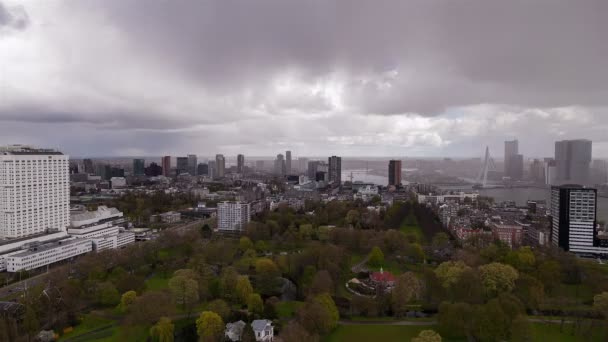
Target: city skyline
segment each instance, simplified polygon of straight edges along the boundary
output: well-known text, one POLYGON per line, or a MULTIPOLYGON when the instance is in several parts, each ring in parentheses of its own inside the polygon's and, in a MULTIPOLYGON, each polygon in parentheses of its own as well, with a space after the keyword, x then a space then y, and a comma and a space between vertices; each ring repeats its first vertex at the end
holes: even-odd
POLYGON ((4 144, 17 143, 57 148, 72 156, 139 156, 179 154, 273 155, 288 148, 303 156, 334 154, 344 156, 404 156, 458 157, 483 155, 482 145, 499 152, 503 141, 518 138, 523 156, 550 156, 554 140, 593 139, 595 157, 608 157, 608 143, 605 136, 608 125, 607 48, 602 39, 608 24, 596 15, 605 4, 584 5, 544 1, 506 4, 472 0, 458 8, 442 3, 388 1, 372 6, 361 3, 291 2, 263 1, 258 4, 233 4, 222 1, 172 3, 160 0, 144 7, 133 1, 37 2, 7 1, 0 2, 0 65, 12 66, 0 68, 0 133, 4 144), (232 25, 234 15, 238 16, 240 25, 232 25))

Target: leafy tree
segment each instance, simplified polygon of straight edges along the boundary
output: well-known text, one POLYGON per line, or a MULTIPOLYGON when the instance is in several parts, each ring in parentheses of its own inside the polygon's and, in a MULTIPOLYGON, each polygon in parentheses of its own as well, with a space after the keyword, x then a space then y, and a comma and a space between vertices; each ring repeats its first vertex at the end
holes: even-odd
POLYGON ((248 237, 244 236, 240 238, 239 243, 239 250, 242 252, 244 252, 249 249, 253 249, 254 248, 254 244, 253 243, 248 237))
POLYGON ((561 283, 561 266, 557 261, 553 260, 546 260, 539 264, 537 274, 539 279, 543 284, 545 288, 550 293, 557 285, 561 283))
POLYGON ((441 232, 434 234, 432 241, 432 247, 435 249, 442 249, 448 246, 449 242, 449 237, 446 233, 442 232, 441 232))
POLYGON ((198 319, 196 320, 197 332, 199 336, 202 341, 220 341, 224 331, 224 323, 221 317, 216 313, 209 311, 205 311, 200 314, 198 319))
POLYGON ((134 303, 129 306, 129 313, 127 317, 127 322, 133 325, 142 325, 153 324, 158 321, 160 317, 172 315, 175 310, 175 305, 171 295, 164 291, 149 291, 136 298, 134 303))
POLYGON ((198 303, 199 299, 199 290, 197 281, 187 274, 178 274, 170 279, 168 284, 171 291, 177 304, 182 306, 184 310, 190 310, 198 303))
POLYGON ((237 283, 239 275, 235 268, 231 266, 225 267, 222 271, 221 279, 220 284, 223 297, 230 301, 237 299, 236 288, 237 283))
POLYGON ((310 294, 317 295, 317 294, 328 293, 333 296, 334 292, 334 286, 332 278, 328 271, 324 270, 319 270, 315 275, 312 281, 312 284, 310 288, 310 294))
POLYGON ((436 332, 432 330, 424 330, 420 332, 418 336, 413 338, 411 341, 414 342, 441 342, 442 340, 441 336, 436 332))
POLYGON ((382 251, 379 247, 375 246, 374 246, 371 251, 369 255, 368 265, 375 268, 381 267, 384 263, 384 255, 382 251))
POLYGON ((256 342, 255 332, 254 332, 252 327, 251 324, 246 324, 243 330, 241 337, 241 342, 256 342))
POLYGON ((359 212, 359 211, 352 209, 350 210, 349 210, 346 216, 345 220, 347 224, 354 228, 359 226, 360 224, 360 220, 361 216, 359 212))
POLYGON ((97 301, 100 305, 105 306, 112 306, 117 305, 120 301, 121 297, 118 291, 114 285, 110 282, 104 282, 97 285, 96 289, 96 293, 97 301))
POLYGON ((267 258, 261 258, 256 261, 255 265, 256 273, 256 286, 260 293, 266 295, 270 295, 274 293, 277 289, 278 283, 278 277, 280 274, 278 268, 275 263, 271 260, 267 258))
POLYGON ((465 264, 461 261, 449 261, 441 264, 435 269, 435 274, 441 283, 444 288, 448 289, 457 283, 464 272, 471 268, 465 264))
POLYGON ((412 259, 415 262, 419 262, 417 263, 423 262, 425 258, 425 254, 423 249, 421 245, 418 243, 410 243, 406 246, 408 247, 405 249, 405 255, 412 259))
POLYGON ((150 335, 154 341, 163 342, 174 342, 174 325, 170 318, 165 317, 161 317, 157 323, 150 329, 150 335))
POLYGON ((280 335, 283 341, 296 342, 319 342, 319 336, 315 334, 312 334, 305 328, 296 321, 291 321, 281 330, 280 335))
POLYGON ((593 301, 593 307, 597 310, 606 318, 608 318, 608 292, 603 292, 600 294, 598 294, 594 296, 593 301))
POLYGON ((264 305, 262 299, 260 295, 256 293, 254 293, 250 295, 249 296, 247 305, 249 313, 250 312, 258 315, 262 315, 264 311, 264 305))
POLYGON ((239 300, 240 303, 244 305, 247 304, 249 297, 253 292, 253 287, 252 287, 250 282, 248 276, 239 276, 237 281, 236 290, 237 296, 239 300))
POLYGON ((492 263, 479 267, 479 270, 486 294, 490 295, 494 295, 505 292, 511 292, 515 286, 515 282, 519 276, 518 272, 511 266, 499 263, 492 263))
POLYGON ((463 272, 456 283, 450 289, 449 294, 454 301, 461 302, 466 302, 472 304, 480 304, 484 302, 484 290, 480 275, 476 270, 469 268, 463 272))
POLYGON ((506 263, 512 266, 518 270, 523 272, 527 272, 532 271, 535 265, 536 261, 535 255, 529 247, 523 247, 518 250, 515 250, 508 253, 505 259, 506 263))
POLYGON ((210 302, 207 307, 207 310, 210 311, 217 313, 223 320, 227 320, 229 318, 231 311, 230 306, 224 301, 220 299, 217 299, 210 302))
POLYGON ((23 329, 27 334, 29 339, 38 332, 40 328, 40 324, 36 313, 34 309, 31 305, 26 305, 25 313, 23 320, 23 329))
POLYGON ((468 335, 470 328, 470 318, 474 308, 469 303, 457 303, 453 304, 445 302, 439 306, 438 321, 438 326, 441 333, 445 336, 453 338, 463 338, 468 335))
POLYGON ((407 312, 407 306, 411 301, 421 297, 423 288, 422 283, 413 272, 407 272, 397 278, 395 286, 391 294, 391 302, 394 313, 398 316, 404 316, 407 312))
POLYGON ((320 334, 326 334, 332 331, 337 325, 339 318, 339 313, 330 295, 326 294, 321 294, 307 301, 303 308, 298 311, 299 320, 309 332, 312 332, 320 334))
POLYGON ((134 303, 137 297, 137 293, 134 291, 127 291, 121 296, 120 307, 121 311, 126 311, 130 305, 134 303))
POLYGON ((539 305, 543 302, 545 294, 544 289, 543 283, 531 276, 527 274, 520 274, 520 276, 515 283, 515 287, 514 294, 524 303, 526 303, 527 307, 531 309, 538 309, 539 305))

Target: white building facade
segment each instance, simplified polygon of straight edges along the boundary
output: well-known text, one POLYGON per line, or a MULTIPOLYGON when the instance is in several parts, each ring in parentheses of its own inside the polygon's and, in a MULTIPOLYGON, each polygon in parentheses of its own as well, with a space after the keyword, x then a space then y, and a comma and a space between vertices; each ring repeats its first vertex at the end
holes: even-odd
POLYGON ((69 223, 69 157, 60 152, 48 149, 39 149, 21 145, 12 145, 0 148, 0 239, 7 239, 20 238, 42 233, 48 230, 65 231, 69 223))
POLYGON ((66 240, 32 247, 28 250, 8 256, 7 261, 7 272, 14 272, 25 271, 41 267, 87 253, 92 251, 92 240, 74 239, 72 240, 66 240))
POLYGON ((231 202, 222 202, 218 204, 217 212, 218 222, 218 229, 221 231, 230 231, 237 232, 245 229, 251 218, 251 207, 249 203, 231 202))

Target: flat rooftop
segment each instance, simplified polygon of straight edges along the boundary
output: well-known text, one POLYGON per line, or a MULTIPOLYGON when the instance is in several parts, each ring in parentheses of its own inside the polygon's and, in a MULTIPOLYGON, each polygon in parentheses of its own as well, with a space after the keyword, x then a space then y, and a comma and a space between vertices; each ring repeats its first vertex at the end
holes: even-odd
POLYGON ((23 252, 12 255, 12 257, 23 257, 34 254, 37 254, 41 252, 51 250, 56 248, 60 246, 67 246, 75 244, 81 244, 86 242, 90 243, 90 240, 86 239, 75 239, 71 240, 63 240, 55 242, 43 244, 36 247, 23 252))

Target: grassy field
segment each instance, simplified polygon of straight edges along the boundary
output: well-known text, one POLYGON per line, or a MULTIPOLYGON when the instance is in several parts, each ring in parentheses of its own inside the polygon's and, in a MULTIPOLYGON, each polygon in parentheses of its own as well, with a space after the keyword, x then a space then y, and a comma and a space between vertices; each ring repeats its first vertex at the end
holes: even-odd
POLYGON ((170 279, 162 277, 161 275, 155 274, 155 275, 151 277, 145 281, 146 289, 149 290, 160 290, 168 288, 168 284, 169 280, 170 279))
POLYGON ((73 331, 61 337, 61 341, 67 340, 72 341, 79 341, 78 336, 89 333, 96 330, 108 330, 113 328, 115 324, 114 321, 89 314, 89 315, 84 316, 82 321, 79 325, 75 327, 73 331))
MULTIPOLYGON (((339 342, 343 341, 356 342, 374 341, 393 342, 405 342, 409 341, 423 330, 431 329, 435 330, 433 326, 407 326, 375 325, 372 324, 368 325, 341 325, 329 336, 324 339, 324 342, 339 342)), ((580 336, 572 336, 570 333, 572 327, 565 327, 564 332, 559 333, 559 324, 551 324, 531 323, 532 335, 532 341, 571 342, 582 342, 587 340, 580 336)), ((603 337, 599 336, 593 336, 589 341, 603 341, 603 337)), ((458 342, 466 340, 456 340, 443 338, 443 342, 458 342)))
POLYGON ((276 310, 277 310, 277 314, 279 318, 290 318, 294 316, 297 309, 301 307, 304 303, 305 302, 295 301, 285 301, 287 302, 282 302, 278 303, 276 310))

